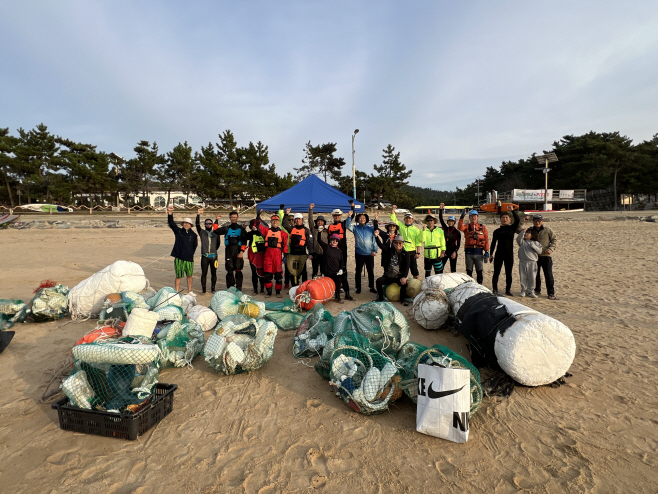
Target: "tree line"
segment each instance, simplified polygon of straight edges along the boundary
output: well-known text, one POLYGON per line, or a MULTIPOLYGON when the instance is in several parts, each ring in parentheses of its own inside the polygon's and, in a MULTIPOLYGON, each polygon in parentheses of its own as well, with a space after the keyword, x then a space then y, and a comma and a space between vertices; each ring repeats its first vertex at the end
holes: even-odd
MULTIPOLYGON (((612 191, 617 205, 619 194, 650 195, 658 194, 658 133, 652 139, 635 144, 626 136, 622 136, 619 132, 601 133, 591 131, 580 136, 568 135, 552 143, 552 149, 543 153, 554 152, 559 160, 549 164, 549 189, 586 189, 590 190, 605 189, 612 191)), ((504 162, 497 168, 488 166, 479 184, 479 192, 496 190, 501 192, 516 189, 542 189, 545 185, 544 173, 539 168, 545 165, 537 161, 534 152, 529 158, 504 162)), ((459 204, 474 204, 478 183, 477 179, 464 188, 457 188, 455 199, 459 204)))
MULTIPOLYGON (((238 200, 249 203, 276 195, 313 173, 320 175, 325 181, 332 180, 340 190, 352 196, 352 174, 342 175, 345 159, 336 156, 336 143, 312 145, 310 141, 306 144, 301 166, 292 173, 278 174, 274 163, 270 163, 268 147, 261 142, 239 147, 232 132, 227 130, 218 135, 218 142, 210 142, 195 152, 187 142, 177 144, 171 151, 161 152, 157 143, 141 139, 134 148, 134 157, 127 159, 97 149, 95 145, 81 143, 54 135, 42 123, 30 130, 18 129, 18 136, 11 135, 8 128, 0 128, 0 170, 4 187, 0 187, 0 202, 14 207, 20 203, 44 202, 48 203, 98 205, 123 203, 127 205, 146 204, 149 190, 157 189, 167 193, 167 205, 173 191, 183 191, 187 203, 191 194, 197 196, 205 203, 228 201, 232 207, 238 200)), ((382 165, 374 165, 374 174, 357 171, 357 198, 369 200, 385 198, 403 204, 414 198, 401 190, 412 174, 400 160, 400 154, 389 144, 384 150, 382 165)))

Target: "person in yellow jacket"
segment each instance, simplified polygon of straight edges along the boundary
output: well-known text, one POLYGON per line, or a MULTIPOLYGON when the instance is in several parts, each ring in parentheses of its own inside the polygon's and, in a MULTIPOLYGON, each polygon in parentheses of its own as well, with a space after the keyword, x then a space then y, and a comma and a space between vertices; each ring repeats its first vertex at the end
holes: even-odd
POLYGON ((422 232, 424 258, 425 278, 429 277, 433 267, 435 274, 443 273, 444 267, 446 246, 444 233, 442 228, 436 227, 436 218, 429 214, 423 219, 426 226, 422 232))
POLYGON ((409 212, 405 213, 404 218, 404 223, 402 223, 397 220, 396 213, 397 206, 393 205, 391 214, 390 215, 390 220, 396 222, 399 228, 399 234, 404 238, 404 249, 409 254, 410 268, 410 272, 415 279, 419 279, 419 272, 417 264, 417 259, 419 258, 423 240, 421 230, 414 225, 414 220, 413 215, 409 212))

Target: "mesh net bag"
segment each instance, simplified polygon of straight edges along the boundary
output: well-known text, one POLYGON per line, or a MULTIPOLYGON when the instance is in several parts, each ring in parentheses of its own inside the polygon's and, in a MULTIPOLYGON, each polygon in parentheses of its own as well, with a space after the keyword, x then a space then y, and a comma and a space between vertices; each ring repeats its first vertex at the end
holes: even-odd
POLYGON ((444 367, 469 369, 470 373, 471 401, 471 414, 475 413, 479 408, 482 402, 483 394, 480 382, 480 374, 477 368, 464 358, 444 346, 436 344, 429 348, 414 342, 408 342, 398 352, 396 364, 402 379, 398 386, 415 402, 417 401, 418 385, 418 364, 437 364, 444 367))
POLYGON ((128 312, 127 307, 130 305, 122 301, 114 304, 112 304, 108 301, 106 301, 104 306, 100 313, 99 317, 99 321, 101 322, 114 319, 126 322, 128 318, 128 312))
POLYGON ((141 308, 145 309, 150 310, 150 307, 147 303, 144 297, 140 294, 136 292, 132 291, 124 291, 121 295, 122 301, 127 304, 126 308, 128 313, 134 308, 141 308))
POLYGON ((168 287, 164 287, 157 292, 156 295, 146 300, 147 303, 151 309, 155 309, 167 305, 174 305, 182 307, 182 298, 174 288, 168 287))
POLYGON ((209 331, 215 328, 217 324, 218 320, 217 316, 210 308, 200 305, 196 305, 188 310, 187 316, 188 320, 197 322, 201 326, 204 331, 209 331))
POLYGON ((68 295, 69 291, 67 287, 60 285, 56 285, 52 287, 39 289, 29 304, 31 315, 35 322, 58 320, 65 316, 68 312, 68 295))
POLYGON ((474 281, 471 277, 464 273, 444 273, 442 274, 438 274, 425 278, 422 282, 422 290, 441 290, 447 293, 461 284, 474 281))
POLYGON ((152 312, 158 313, 158 322, 167 321, 176 322, 185 322, 186 320, 184 316, 182 307, 177 305, 166 305, 155 309, 154 308, 152 312))
POLYGON ((293 350, 293 354, 296 358, 316 356, 321 355, 324 348, 329 339, 333 337, 333 327, 334 319, 332 315, 326 310, 322 304, 317 303, 307 314, 299 326, 294 337, 293 350))
POLYGON ((333 329, 333 334, 337 335, 347 330, 355 330, 353 323, 351 313, 347 311, 342 311, 334 318, 333 329))
POLYGON ((287 311, 275 311, 264 314, 266 319, 275 323, 278 327, 280 329, 284 331, 289 331, 298 329, 305 317, 305 315, 299 312, 287 311))
POLYGON ((159 375, 157 362, 162 354, 157 345, 146 343, 148 339, 140 340, 129 338, 122 338, 118 340, 102 340, 75 346, 72 351, 74 362, 73 369, 69 376, 62 384, 62 390, 70 400, 70 404, 79 408, 118 412, 135 412, 145 405, 151 396, 159 375))
POLYGON ((183 312, 186 317, 188 313, 195 305, 196 307, 197 303, 196 296, 189 293, 183 296, 182 297, 182 304, 183 312))
POLYGON ((382 412, 388 409, 389 403, 399 398, 402 394, 397 385, 401 379, 393 359, 383 354, 373 347, 367 339, 356 331, 347 330, 336 338, 330 361, 330 383, 336 391, 336 395, 357 412, 368 415, 382 412))
POLYGON ((220 320, 222 320, 229 316, 239 314, 243 314, 253 318, 263 318, 266 310, 265 303, 257 301, 233 287, 228 288, 230 289, 215 292, 211 300, 210 307, 217 315, 220 320))
POLYGON ((25 321, 29 313, 29 306, 21 300, 0 299, 0 330, 6 330, 11 328, 15 323, 19 322, 21 323, 25 321))
POLYGON ((265 302, 265 309, 268 311, 292 311, 294 308, 294 302, 290 299, 286 299, 282 301, 269 301, 265 302))
POLYGON ((242 314, 238 314, 233 316, 229 316, 220 322, 214 332, 207 341, 203 351, 206 362, 214 369, 228 375, 253 371, 263 366, 273 355, 274 343, 277 332, 277 327, 273 322, 262 319, 254 319, 242 314))
POLYGON ((187 323, 175 322, 167 326, 157 334, 156 340, 157 344, 162 352, 162 356, 159 362, 160 368, 192 366, 192 360, 201 353, 205 345, 205 341, 202 327, 196 322, 192 321, 187 323))
POLYGON ((414 318, 419 325, 425 329, 430 330, 438 330, 445 324, 449 316, 450 308, 447 295, 443 289, 431 288, 421 292, 414 300, 412 309, 414 318))
POLYGON ((371 345, 379 351, 387 353, 394 356, 398 351, 409 339, 409 325, 404 315, 389 302, 373 302, 359 306, 351 312, 353 328, 369 340, 371 345))

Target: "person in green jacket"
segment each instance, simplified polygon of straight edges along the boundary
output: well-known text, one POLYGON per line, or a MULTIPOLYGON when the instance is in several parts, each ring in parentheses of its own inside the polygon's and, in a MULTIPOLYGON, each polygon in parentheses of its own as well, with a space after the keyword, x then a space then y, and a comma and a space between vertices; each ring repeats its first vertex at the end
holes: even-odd
POLYGON ((426 226, 422 232, 424 258, 425 278, 430 277, 433 266, 435 274, 443 273, 444 268, 446 247, 445 238, 442 228, 436 227, 436 218, 429 214, 423 219, 426 226))
POLYGON ((404 218, 404 223, 402 223, 397 220, 396 213, 397 206, 393 205, 391 214, 390 215, 390 220, 396 222, 399 228, 399 232, 404 240, 404 249, 409 253, 410 268, 411 274, 415 279, 419 279, 419 272, 417 264, 417 260, 420 256, 420 252, 423 240, 421 231, 417 227, 413 225, 414 221, 413 215, 409 212, 405 213, 404 218))

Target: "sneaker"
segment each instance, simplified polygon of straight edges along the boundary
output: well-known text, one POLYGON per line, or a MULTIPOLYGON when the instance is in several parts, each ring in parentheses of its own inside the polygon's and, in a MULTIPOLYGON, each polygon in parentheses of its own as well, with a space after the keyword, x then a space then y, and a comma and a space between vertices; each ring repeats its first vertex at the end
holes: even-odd
POLYGON ((372 293, 375 293, 376 295, 377 291, 375 288, 370 288, 370 290, 368 290, 372 293))
POLYGON ((191 296, 195 297, 198 295, 192 291, 190 291, 189 290, 188 295, 192 295, 191 296))
POLYGON ((532 292, 527 295, 532 298, 537 298, 537 295, 533 292, 532 292))
POLYGON ((355 299, 347 293, 345 296, 345 299, 351 301, 355 299))
POLYGON ((521 292, 520 297, 524 298, 526 297, 526 293, 525 292, 521 292))

